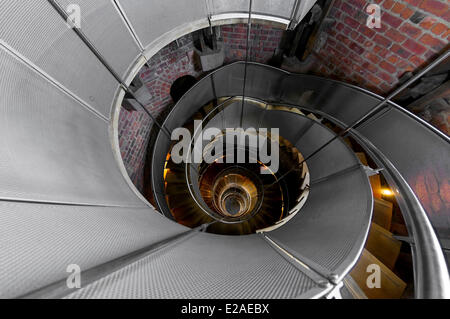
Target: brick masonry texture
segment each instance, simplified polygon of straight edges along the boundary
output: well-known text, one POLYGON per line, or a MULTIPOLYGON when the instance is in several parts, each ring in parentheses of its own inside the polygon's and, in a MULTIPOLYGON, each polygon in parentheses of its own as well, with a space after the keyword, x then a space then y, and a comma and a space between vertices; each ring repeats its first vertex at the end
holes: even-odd
POLYGON ((152 126, 150 117, 143 111, 130 112, 123 108, 122 107, 120 115, 118 131, 119 135, 119 144, 122 158, 130 178, 138 189, 142 192, 143 186, 143 174, 148 140, 152 126))
POLYGON ((335 24, 330 28, 324 31, 327 37, 326 43, 318 53, 320 61, 316 66, 315 73, 358 85, 378 93, 385 94, 398 85, 400 78, 406 73, 422 67, 435 58, 448 44, 450 37, 449 25, 450 21, 450 10, 448 0, 441 1, 435 0, 407 0, 403 1, 383 0, 374 1, 381 6, 381 28, 370 29, 366 27, 367 15, 364 9, 373 1, 358 0, 337 0, 331 10, 329 17, 335 19, 335 24))
MULTIPOLYGON (((161 50, 148 61, 148 66, 141 69, 138 75, 148 90, 152 97, 145 106, 154 117, 158 117, 163 110, 172 104, 170 93, 171 84, 178 78, 185 75, 192 75, 198 78, 199 72, 195 70, 194 51, 194 47, 191 35, 187 35, 170 44, 161 50)), ((143 111, 128 111, 122 108, 119 119, 119 143, 123 161, 131 180, 138 189, 142 192, 144 184, 144 171, 148 144, 153 123, 150 117, 143 111)))
MULTIPOLYGON (((175 80, 188 74, 200 79, 204 75, 197 62, 192 35, 188 34, 166 46, 148 61, 148 66, 141 69, 138 75, 153 98, 144 106, 156 117, 173 105, 170 93, 171 86, 175 80)), ((119 120, 119 141, 123 162, 132 181, 139 190, 143 191, 144 170, 147 147, 149 141, 152 122, 149 116, 142 111, 138 112, 131 112, 122 108, 119 120)), ((284 31, 265 25, 254 24, 250 40, 251 51, 248 60, 263 63, 267 63, 278 47, 284 31)), ((223 42, 225 57, 225 64, 245 59, 247 30, 247 26, 243 24, 221 26, 220 31, 223 42)))
POLYGON ((191 75, 197 78, 201 76, 201 72, 197 66, 195 57, 193 40, 191 35, 187 35, 168 45, 151 58, 148 62, 148 66, 141 69, 138 75, 150 93, 152 98, 145 106, 155 117, 159 116, 162 111, 172 104, 172 100, 170 94, 170 89, 173 82, 180 77, 187 75, 191 75))
MULTIPOLYGON (((268 25, 253 24, 252 27, 250 39, 249 44, 250 42, 249 60, 255 62, 266 63, 271 59, 279 45, 284 32, 283 30, 274 28, 268 25)), ((242 24, 235 25, 221 26, 221 34, 223 39, 223 43, 225 51, 225 63, 228 63, 245 60, 246 56, 247 26, 242 24)))
MULTIPOLYGON (((313 68, 314 73, 360 86, 380 94, 385 95, 396 87, 403 74, 423 67, 439 55, 448 45, 450 38, 450 9, 448 0, 407 0, 403 1, 383 0, 368 1, 362 0, 337 0, 331 10, 329 16, 335 19, 334 25, 324 31, 327 39, 322 49, 318 52, 319 62, 313 68), (367 16, 365 9, 369 3, 378 3, 382 11, 380 29, 370 29, 366 27, 367 16)), ((450 181, 442 176, 448 176, 448 171, 445 165, 424 170, 408 180, 430 217, 434 225, 440 225, 437 230, 440 235, 449 238, 450 218, 450 181)), ((428 121, 444 132, 450 135, 450 113, 448 109, 433 115, 428 121)))

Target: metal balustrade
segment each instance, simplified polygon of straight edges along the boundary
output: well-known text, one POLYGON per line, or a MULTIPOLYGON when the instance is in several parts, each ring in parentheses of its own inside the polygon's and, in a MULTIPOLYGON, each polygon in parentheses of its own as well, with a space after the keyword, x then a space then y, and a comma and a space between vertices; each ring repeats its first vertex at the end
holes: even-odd
MULTIPOLYGON (((67 262, 78 264, 86 275, 82 290, 72 297, 121 297, 114 288, 137 288, 138 281, 126 281, 135 271, 145 278, 149 274, 158 280, 135 293, 144 297, 204 297, 209 288, 219 297, 228 278, 234 278, 224 296, 288 298, 324 296, 334 288, 355 262, 366 235, 366 229, 361 226, 358 243, 346 247, 340 258, 321 259, 287 234, 297 226, 294 219, 272 233, 242 237, 244 241, 201 233, 204 228, 192 231, 159 215, 132 185, 121 162, 117 140, 117 116, 124 93, 138 71, 154 53, 180 36, 202 28, 226 23, 245 22, 250 18, 247 2, 242 8, 232 1, 194 1, 100 0, 96 1, 36 0, 23 1, 3 0, 0 4, 0 67, 4 72, 0 79, 1 135, 0 170, 0 297, 62 297, 72 292, 64 288, 67 262), (78 4, 83 12, 81 29, 69 28, 65 20, 69 15, 66 9, 68 2, 78 4), (259 273, 243 290, 232 266, 245 275, 259 273), (231 259, 256 246, 249 259, 240 259, 238 265, 222 262, 220 258, 231 259), (200 270, 205 277, 186 276, 200 270), (308 266, 301 266, 295 259, 303 259, 308 266), (183 257, 189 257, 189 263, 182 267, 183 257), (272 269, 279 269, 280 273, 271 277, 272 269), (199 269, 196 262, 203 262, 199 269)), ((367 91, 335 81, 304 75, 297 75, 262 65, 237 63, 222 68, 205 78, 183 97, 163 124, 157 123, 166 131, 158 136, 153 157, 155 190, 162 180, 157 164, 162 161, 169 139, 165 134, 182 125, 200 103, 224 96, 241 96, 246 67, 248 79, 244 96, 272 103, 290 104, 313 110, 334 121, 358 140, 384 170, 385 178, 394 186, 413 240, 416 296, 420 298, 449 298, 448 272, 435 230, 439 228, 424 210, 408 181, 424 168, 438 171, 442 180, 448 179, 449 139, 395 104, 367 91), (355 129, 351 124, 375 108, 376 113, 355 129)), ((303 18, 315 1, 268 1, 255 1, 251 18, 293 27, 303 18)), ((350 186, 355 179, 366 183, 366 176, 357 169, 346 173, 350 186)), ((371 210, 362 206, 361 214, 367 217, 371 210)), ((349 203, 355 200, 347 192, 349 203)), ((366 198, 359 203, 371 203, 366 198)))
MULTIPOLYGON (((415 243, 414 263, 418 268, 425 264, 427 269, 436 268, 427 275, 420 271, 416 271, 417 296, 423 298, 434 298, 448 294, 448 274, 444 257, 437 238, 420 203, 402 173, 409 175, 419 173, 422 169, 443 166, 446 161, 443 152, 448 154, 448 138, 392 102, 362 89, 335 81, 313 76, 292 74, 272 67, 255 63, 248 63, 247 97, 276 105, 294 107, 318 113, 334 122, 341 127, 344 133, 356 137, 369 153, 373 154, 394 189, 402 190, 403 194, 397 193, 415 243), (426 143, 418 145, 419 137, 413 145, 394 148, 390 146, 397 135, 403 136, 404 124, 409 126, 408 133, 428 139, 426 143), (395 126, 390 126, 390 138, 383 140, 376 138, 378 145, 374 146, 369 137, 364 136, 365 131, 370 132, 370 137, 375 137, 377 133, 386 134, 385 122, 380 122, 379 116, 385 116, 385 112, 395 112, 396 117, 395 126), (404 155, 413 152, 412 160, 422 163, 413 170, 410 161, 404 155), (352 123, 361 123, 354 113, 365 119, 365 123, 354 129, 352 123), (389 158, 381 152, 382 148, 387 148, 392 152, 389 158), (408 162, 407 166, 394 166, 393 162, 404 163, 408 162), (279 85, 288 81, 289 85, 279 85), (426 233, 429 238, 421 238, 426 233), (419 254, 424 259, 418 260, 419 254), (370 116, 363 116, 369 112, 370 116), (328 111, 334 106, 333 111, 328 111)), ((238 96, 244 80, 244 62, 237 62, 216 70, 203 79, 187 92, 167 116, 164 126, 170 130, 183 125, 185 120, 191 118, 199 106, 206 104, 215 97, 238 96)), ((324 146, 330 149, 329 153, 342 165, 342 155, 332 146, 339 141, 331 135, 321 139, 318 131, 309 133, 314 139, 323 140, 314 147, 299 149, 306 155, 312 181, 321 180, 341 170, 345 170, 344 166, 321 175, 333 162, 331 158, 327 158, 324 146), (316 162, 321 163, 315 171, 316 162)), ((154 145, 152 179, 159 208, 169 216, 163 197, 157 197, 165 192, 161 188, 163 178, 161 166, 169 149, 170 142, 165 135, 160 134, 154 145)), ((293 138, 298 130, 303 132, 297 118, 299 114, 291 113, 292 120, 271 115, 273 125, 283 123, 284 131, 283 136, 293 138)), ((296 232, 301 233, 298 228, 301 224, 293 220, 273 233, 283 235, 283 240, 294 240, 290 245, 304 244, 305 240, 295 237, 296 232)), ((263 110, 256 115, 244 112, 244 128, 258 121, 263 110)), ((229 126, 239 122, 239 112, 230 112, 226 121, 229 126)), ((344 270, 337 276, 340 280, 356 261, 356 256, 346 265, 342 265, 344 270)), ((215 108, 221 110, 216 116, 219 127, 222 120, 221 115, 226 109, 220 104, 215 108)), ((309 241, 311 251, 317 252, 320 248, 309 241)), ((328 277, 336 274, 328 269, 321 270, 328 277)), ((350 183, 344 187, 353 188, 357 193, 358 185, 350 183)), ((311 262, 312 267, 323 268, 319 263, 311 262)), ((300 253, 300 260, 311 260, 300 253)), ((448 176, 440 176, 443 182, 448 176)), ((364 234, 359 241, 364 243, 364 234)), ((443 55, 436 64, 447 56, 443 55)), ((312 227, 311 231, 321 233, 312 227)), ((323 258, 330 255, 324 252, 323 258)), ((350 198, 345 202, 353 202, 350 198)), ((347 208, 350 212, 355 209, 347 208)))

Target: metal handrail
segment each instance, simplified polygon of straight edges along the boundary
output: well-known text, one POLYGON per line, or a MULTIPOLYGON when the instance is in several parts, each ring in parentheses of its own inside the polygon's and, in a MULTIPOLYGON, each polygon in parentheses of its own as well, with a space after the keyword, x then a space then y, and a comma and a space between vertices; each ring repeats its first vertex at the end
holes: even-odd
POLYGON ((416 298, 450 298, 450 280, 445 258, 437 237, 427 215, 423 207, 415 194, 409 185, 389 159, 371 143, 352 128, 351 134, 365 146, 372 158, 377 159, 388 172, 388 176, 385 176, 389 183, 395 185, 394 192, 396 196, 402 202, 401 206, 406 207, 402 211, 407 220, 407 226, 412 234, 414 240, 413 259, 414 263, 415 289, 416 298))
MULTIPOLYGON (((353 125, 350 126, 321 111, 309 109, 301 106, 285 103, 270 103, 274 105, 281 105, 300 108, 323 116, 338 125, 358 141, 375 161, 381 166, 385 168, 386 178, 389 183, 394 186, 396 195, 406 220, 408 229, 414 238, 413 257, 416 294, 416 298, 450 298, 450 281, 446 263, 442 250, 436 235, 427 215, 420 202, 407 182, 388 158, 368 140, 355 130, 353 125)), ((398 105, 391 102, 389 98, 385 98, 377 105, 376 109, 380 110, 382 106, 392 106, 434 132, 439 137, 449 141, 449 139, 442 134, 437 134, 437 131, 398 105)), ((370 92, 352 85, 341 83, 344 85, 372 95, 380 99, 380 97, 370 92)), ((202 79, 202 81, 210 77, 218 71, 218 69, 202 79)), ((269 68, 274 68, 258 63, 251 63, 269 68)), ((291 73, 280 70, 287 75, 291 75, 291 73)), ((450 51, 447 51, 443 56, 448 56, 450 51)), ((369 112, 371 117, 377 112, 369 112)), ((438 60, 443 61, 442 56, 438 60)), ((365 116, 365 121, 369 118, 365 116)), ((423 70, 420 75, 425 73, 423 70)), ((362 123, 358 120, 357 124, 362 123)), ((427 67, 426 70, 432 69, 427 67)), ((406 83, 410 84, 411 80, 406 83)))
MULTIPOLYGON (((450 280, 446 262, 440 245, 437 237, 426 213, 422 205, 407 182, 388 158, 366 138, 362 136, 359 132, 352 128, 348 132, 369 154, 374 161, 379 165, 384 168, 384 175, 388 182, 392 186, 400 205, 402 213, 406 218, 407 227, 412 235, 414 241, 413 252, 413 256, 415 284, 415 294, 416 298, 436 299, 437 298, 450 298, 450 280)), ((344 129, 347 127, 344 123, 327 114, 327 113, 296 105, 284 103, 271 103, 271 105, 278 106, 294 107, 309 112, 318 114, 344 129)), ((401 107, 395 104, 396 108, 402 109, 401 107)), ((297 113, 291 113, 299 116, 303 116, 297 113)))
MULTIPOLYGON (((441 298, 450 299, 450 278, 445 259, 437 237, 426 213, 422 205, 407 182, 388 158, 366 138, 354 129, 350 129, 348 132, 369 154, 374 161, 379 165, 384 168, 383 175, 391 186, 392 186, 400 205, 402 213, 406 219, 407 227, 412 235, 414 242, 413 252, 413 257, 415 284, 415 294, 416 298, 436 299, 441 298)), ((296 105, 283 103, 272 103, 277 106, 295 107, 310 112, 315 113, 329 120, 342 128, 347 127, 344 123, 329 115, 327 113, 296 105)), ((395 107, 402 109, 399 105, 395 107)))
MULTIPOLYGON (((189 170, 191 166, 189 163, 192 155, 191 148, 195 148, 195 142, 194 142, 197 137, 198 130, 194 130, 193 136, 190 143, 189 147, 190 153, 189 151, 185 170, 185 174, 187 182, 188 189, 194 201, 201 210, 208 215, 214 219, 218 222, 228 224, 237 224, 242 223, 248 221, 253 218, 260 212, 260 206, 254 209, 254 212, 245 218, 238 218, 235 220, 227 220, 223 218, 218 218, 214 213, 207 205, 203 203, 199 200, 194 192, 191 187, 190 178, 190 172, 189 170)), ((202 128, 206 120, 210 118, 216 111, 222 107, 227 107, 227 104, 240 97, 238 96, 231 96, 233 97, 228 97, 222 102, 209 111, 207 115, 202 119, 202 128)), ((261 196, 264 197, 264 187, 261 196)), ((241 97, 244 103, 245 103, 245 98, 241 97)), ((225 127, 221 128, 225 130, 225 127)), ((196 170, 195 166, 193 170, 196 170)), ((251 98, 255 101, 256 99, 251 98)))
MULTIPOLYGON (((384 168, 385 176, 395 193, 403 213, 407 222, 407 226, 414 239, 413 256, 415 283, 415 290, 416 298, 425 298, 429 299, 440 298, 450 298, 450 280, 444 256, 439 242, 432 226, 423 207, 411 188, 406 181, 388 158, 369 141, 354 129, 350 129, 347 133, 357 140, 362 147, 366 150, 374 161, 380 166, 384 168)), ((271 103, 271 105, 276 106, 294 107, 309 112, 315 113, 329 120, 342 128, 348 127, 342 122, 324 112, 319 111, 297 105, 285 103, 271 103)), ((212 110, 206 117, 207 118, 219 107, 226 103, 223 103, 212 110)), ((299 116, 303 116, 296 113, 291 113, 299 116)), ((396 107, 401 108, 397 104, 396 107)))
MULTIPOLYGON (((185 169, 185 173, 188 189, 190 193, 192 198, 199 208, 205 213, 211 217, 215 220, 222 223, 231 224, 236 224, 244 222, 249 220, 254 215, 252 214, 249 218, 243 219, 239 218, 235 221, 229 221, 214 215, 216 214, 199 200, 194 192, 191 187, 191 183, 189 182, 190 178, 190 171, 191 165, 190 165, 192 153, 191 152, 191 147, 195 148, 195 142, 194 142, 197 137, 198 130, 194 130, 193 136, 190 143, 189 147, 189 151, 186 165, 185 169)), ((228 98, 216 106, 210 111, 208 113, 202 120, 202 126, 204 122, 220 108, 225 106, 235 98, 237 98, 234 96, 228 98)))

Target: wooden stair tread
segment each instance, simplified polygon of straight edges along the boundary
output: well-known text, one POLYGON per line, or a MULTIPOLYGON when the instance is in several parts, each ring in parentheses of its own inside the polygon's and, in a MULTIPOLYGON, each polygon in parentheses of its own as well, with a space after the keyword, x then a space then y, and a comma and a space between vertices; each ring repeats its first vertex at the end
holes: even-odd
POLYGON ((388 231, 382 227, 374 223, 372 224, 367 241, 365 248, 378 259, 389 268, 393 269, 397 260, 401 247, 401 242, 394 238, 392 234, 388 231))
POLYGON ((387 230, 391 229, 392 216, 393 212, 393 204, 390 202, 380 199, 375 199, 374 202, 374 207, 373 222, 387 230))
POLYGON ((351 272, 351 276, 369 299, 396 299, 401 298, 406 287, 406 283, 397 276, 391 270, 368 251, 364 249, 359 261, 351 272), (367 285, 367 278, 373 273, 367 272, 367 267, 372 264, 377 264, 380 268, 380 288, 369 288, 367 285))
POLYGON ((356 282, 352 277, 353 276, 347 275, 343 280, 344 285, 347 290, 351 295, 352 299, 368 299, 368 298, 356 282))
POLYGON ((290 112, 296 113, 304 116, 305 115, 302 111, 297 108, 294 107, 290 109, 290 112))

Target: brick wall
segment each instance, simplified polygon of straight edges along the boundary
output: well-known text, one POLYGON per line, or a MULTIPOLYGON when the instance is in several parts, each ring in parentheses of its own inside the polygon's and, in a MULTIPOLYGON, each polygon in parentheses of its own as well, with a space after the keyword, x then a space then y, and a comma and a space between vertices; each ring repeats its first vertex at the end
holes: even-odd
MULTIPOLYGON (((150 113, 157 118, 163 110, 172 104, 170 93, 171 84, 179 77, 190 74, 197 77, 201 74, 196 70, 194 60, 194 48, 191 34, 187 35, 171 43, 161 50, 148 61, 148 65, 141 69, 138 75, 148 90, 152 97, 145 106, 150 113)), ((144 181, 144 170, 148 144, 153 123, 150 117, 143 111, 128 111, 122 108, 119 119, 119 143, 123 161, 130 178, 137 188, 142 192, 144 181)))
POLYGON ((165 109, 172 104, 172 100, 170 96, 170 89, 173 82, 180 77, 187 75, 191 75, 197 78, 203 74, 196 64, 192 35, 189 34, 171 43, 156 54, 148 61, 148 66, 141 69, 139 73, 140 78, 149 91, 153 98, 146 106, 149 111, 156 117, 165 109))
MULTIPOLYGON (((192 35, 188 34, 166 46, 148 61, 148 66, 141 69, 138 75, 149 91, 152 97, 145 107, 156 117, 173 104, 170 94, 170 89, 173 82, 181 76, 191 75, 199 79, 203 74, 197 64, 192 35)), ((143 177, 146 155, 152 124, 150 117, 143 112, 129 111, 122 109, 119 120, 119 142, 124 164, 131 179, 138 189, 142 191, 143 185, 143 177)), ((251 36, 251 53, 248 60, 263 63, 267 63, 273 55, 281 40, 283 31, 269 26, 254 24, 251 36)), ((228 63, 245 59, 247 27, 243 24, 221 26, 220 34, 223 39, 225 58, 225 63, 228 63)))
POLYGON ((142 192, 143 186, 143 175, 147 145, 151 127, 151 118, 143 111, 138 111, 130 112, 122 108, 120 114, 118 131, 119 135, 119 142, 121 154, 125 167, 130 178, 138 189, 142 192))
POLYGON ((450 20, 449 0, 406 0, 402 1, 384 0, 373 1, 380 5, 382 12, 380 29, 366 27, 367 15, 365 11, 366 6, 374 2, 363 0, 337 0, 332 7, 329 17, 334 18, 337 22, 331 27, 324 31, 327 36, 326 43, 320 51, 321 64, 316 66, 316 73, 359 85, 376 92, 384 94, 392 90, 397 84, 404 73, 422 67, 444 49, 450 38, 449 24, 450 20))
MULTIPOLYGON (((404 73, 421 68, 439 55, 448 45, 450 38, 450 2, 437 0, 377 0, 373 1, 359 0, 337 0, 328 15, 336 20, 333 26, 323 31, 328 39, 318 54, 320 61, 315 65, 314 73, 351 83, 385 95, 398 85, 400 79, 404 73), (369 3, 378 3, 382 10, 380 29, 370 29, 366 27, 367 15, 364 10, 369 3)), ((408 180, 424 206, 434 225, 439 225, 438 233, 443 236, 448 236, 450 221, 449 209, 450 205, 450 183, 441 177, 449 174, 444 167, 434 167, 420 172, 408 180)), ((444 108, 437 112, 429 111, 421 115, 428 121, 449 135, 450 107, 444 108)), ((446 99, 442 103, 448 103, 446 99)))
MULTIPOLYGON (((250 43, 249 60, 254 62, 267 63, 273 56, 281 41, 284 31, 273 27, 269 25, 253 24, 252 27, 250 39, 250 43)), ((221 34, 223 38, 223 43, 225 51, 225 63, 229 63, 237 61, 245 60, 246 54, 247 26, 243 24, 221 26, 221 34)))

